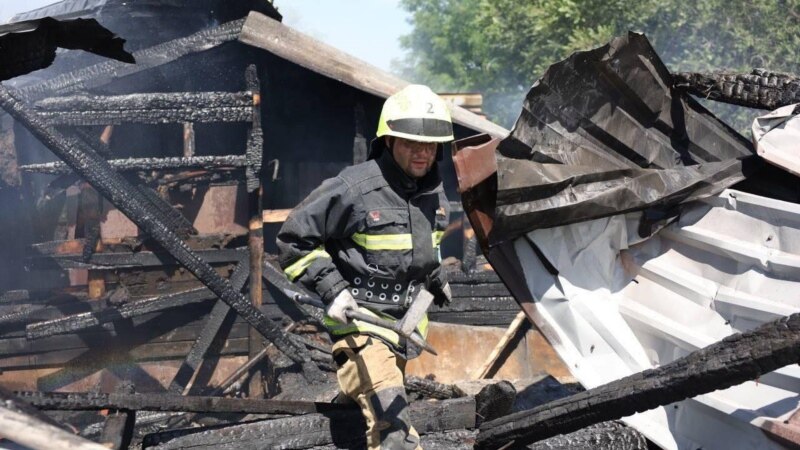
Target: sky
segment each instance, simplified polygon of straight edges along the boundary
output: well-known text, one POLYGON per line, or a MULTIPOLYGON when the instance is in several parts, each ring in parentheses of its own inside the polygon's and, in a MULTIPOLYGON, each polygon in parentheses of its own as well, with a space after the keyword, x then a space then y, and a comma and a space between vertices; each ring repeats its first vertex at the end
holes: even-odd
MULTIPOLYGON (((404 52, 399 45, 399 36, 410 33, 412 28, 407 22, 408 14, 398 6, 398 0, 275 0, 274 3, 284 17, 283 23, 367 62, 383 70, 390 71, 392 59, 402 59, 404 52)), ((17 13, 56 3, 54 0, 0 0, 0 23, 4 23, 17 13)))

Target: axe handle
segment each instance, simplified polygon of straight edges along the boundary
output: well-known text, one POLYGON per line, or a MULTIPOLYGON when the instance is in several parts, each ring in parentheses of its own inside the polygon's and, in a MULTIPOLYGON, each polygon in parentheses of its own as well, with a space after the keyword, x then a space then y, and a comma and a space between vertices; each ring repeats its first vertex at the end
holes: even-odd
MULTIPOLYGON (((347 310, 345 313, 348 318, 360 321, 381 327, 399 334, 412 342, 416 345, 433 354, 438 355, 434 348, 418 333, 414 331, 407 333, 402 330, 396 323, 369 315, 356 310, 347 310)), ((325 306, 321 301, 284 288, 283 292, 295 301, 299 303, 310 305, 324 310, 325 306)))

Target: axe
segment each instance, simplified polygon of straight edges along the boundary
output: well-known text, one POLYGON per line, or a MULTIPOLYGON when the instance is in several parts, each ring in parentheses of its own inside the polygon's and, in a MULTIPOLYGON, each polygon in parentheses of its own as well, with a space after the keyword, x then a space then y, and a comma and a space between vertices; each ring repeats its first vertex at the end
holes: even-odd
MULTIPOLYGON (((423 349, 434 355, 439 355, 436 351, 415 329, 424 316, 433 300, 433 295, 425 289, 421 289, 412 302, 403 318, 395 322, 370 315, 357 310, 346 310, 346 316, 352 320, 357 320, 387 329, 402 336, 423 349)), ((319 300, 295 291, 284 288, 283 292, 294 301, 325 310, 325 305, 319 300)))

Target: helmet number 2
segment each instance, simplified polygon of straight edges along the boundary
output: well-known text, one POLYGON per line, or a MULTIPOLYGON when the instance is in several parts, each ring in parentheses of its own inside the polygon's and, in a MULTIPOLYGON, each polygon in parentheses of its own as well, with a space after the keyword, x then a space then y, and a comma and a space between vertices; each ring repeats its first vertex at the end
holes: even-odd
POLYGON ((433 104, 429 102, 427 103, 426 103, 428 107, 427 109, 427 113, 432 114, 434 113, 433 106, 433 104))

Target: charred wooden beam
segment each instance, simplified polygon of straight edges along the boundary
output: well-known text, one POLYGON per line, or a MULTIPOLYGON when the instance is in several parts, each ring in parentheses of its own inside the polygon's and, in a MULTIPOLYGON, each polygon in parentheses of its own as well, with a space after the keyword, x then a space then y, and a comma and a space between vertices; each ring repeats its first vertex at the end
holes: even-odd
POLYGON ((415 376, 406 376, 404 382, 407 391, 411 394, 417 394, 425 398, 440 399, 444 399, 457 398, 466 396, 465 392, 455 385, 451 385, 437 382, 429 379, 415 376))
MULTIPOLYGON (((54 420, 37 409, 22 399, 18 397, 12 392, 0 386, 0 407, 5 407, 7 410, 30 416, 40 421, 61 429, 65 429, 64 425, 59 424, 54 420)), ((1 430, 0 435, 2 435, 1 430)))
MULTIPOLYGON (((136 412, 129 410, 124 409, 120 410, 110 410, 106 412, 106 418, 104 422, 99 441, 105 446, 114 450, 121 450, 128 449, 132 440, 136 421, 136 412)), ((123 394, 134 394, 134 389, 133 385, 127 382, 123 382, 114 390, 118 393, 123 394)))
MULTIPOLYGON (((230 388, 234 386, 238 380, 246 374, 254 367, 258 364, 267 356, 269 351, 274 346, 275 345, 271 343, 254 356, 251 356, 248 361, 233 372, 209 394, 213 396, 226 394, 230 388)), ((283 330, 286 332, 291 332, 297 325, 297 323, 293 323, 283 330)))
MULTIPOLYGON (((248 224, 248 247, 250 260, 249 297, 251 304, 257 308, 261 308, 263 300, 262 279, 262 269, 264 250, 263 224, 262 215, 263 206, 262 202, 263 188, 261 181, 261 167, 263 155, 263 133, 261 121, 261 99, 260 82, 255 65, 248 65, 245 75, 247 90, 252 94, 252 121, 249 127, 246 151, 247 163, 245 171, 248 196, 249 219, 248 224)), ((251 359, 257 356, 264 347, 263 342, 256 330, 252 329, 250 334, 249 355, 251 359)), ((257 371, 252 378, 247 392, 250 397, 263 397, 264 393, 260 372, 257 371)))
MULTIPOLYGON (((137 343, 132 349, 124 344, 112 345, 113 349, 108 351, 102 347, 78 348, 67 350, 59 350, 36 354, 26 355, 21 355, 0 359, 0 370, 23 370, 69 366, 69 369, 59 371, 66 374, 71 381, 77 381, 119 361, 123 363, 129 363, 151 361, 159 361, 184 358, 190 350, 193 342, 188 340, 176 342, 137 343)), ((225 346, 215 356, 248 356, 248 338, 230 338, 225 342, 225 346)), ((69 384, 54 376, 50 376, 45 384, 40 377, 39 386, 52 386, 56 389, 69 384)), ((111 342, 117 342, 122 339, 117 338, 111 342)))
POLYGON ((217 301, 208 317, 204 327, 200 334, 193 344, 191 349, 170 383, 169 390, 178 394, 188 394, 191 388, 191 384, 198 373, 205 359, 206 354, 212 345, 217 339, 220 333, 223 328, 229 329, 230 325, 235 318, 235 314, 229 306, 223 302, 217 301))
MULTIPOLYGON (((346 411, 334 411, 324 414, 314 414, 212 428, 179 430, 145 436, 144 448, 173 449, 190 447, 198 449, 203 448, 210 449, 225 445, 241 448, 304 448, 335 443, 338 448, 363 448, 366 428, 363 417, 358 409, 346 411)), ((473 397, 466 397, 435 402, 412 402, 408 409, 412 424, 420 434, 424 434, 455 429, 474 428, 475 422, 475 405, 473 397)))
POLYGON ((38 99, 53 95, 61 95, 89 89, 104 85, 122 77, 130 75, 169 63, 187 55, 204 51, 230 41, 237 40, 246 19, 240 19, 181 38, 163 43, 134 53, 137 64, 129 64, 113 61, 108 61, 60 75, 50 80, 32 85, 22 90, 20 94, 29 99, 38 99))
MULTIPOLYGON (((206 321, 203 330, 194 343, 191 350, 171 381, 169 388, 170 391, 180 394, 184 393, 192 378, 196 374, 204 360, 207 352, 217 336, 224 323, 232 321, 235 317, 227 304, 219 300, 214 306, 206 321)), ((238 264, 231 277, 231 282, 235 290, 241 290, 249 276, 250 265, 249 261, 244 260, 238 264)))
POLYGON ((516 397, 516 389, 509 381, 503 380, 496 383, 484 386, 475 397, 477 418, 476 422, 478 426, 485 421, 490 421, 507 415, 512 412, 516 397))
POLYGON ((0 407, 0 437, 9 439, 28 448, 42 450, 56 448, 67 448, 75 450, 108 450, 107 447, 94 443, 71 433, 31 415, 8 406, 8 402, 1 402, 0 407))
POLYGON ((552 437, 527 447, 530 450, 567 450, 582 449, 605 450, 649 450, 647 439, 635 429, 620 422, 613 421, 599 423, 571 433, 552 437))
MULTIPOLYGON (((246 157, 242 155, 226 155, 222 156, 203 156, 181 157, 151 158, 130 158, 107 161, 118 172, 134 171, 165 170, 196 168, 206 170, 213 170, 227 168, 237 168, 246 166, 246 157)), ((52 163, 33 164, 20 166, 18 170, 29 172, 51 174, 63 174, 73 172, 64 162, 50 162, 52 163)))
MULTIPOLYGON (((154 267, 181 264, 178 259, 167 253, 157 253, 144 251, 138 252, 110 252, 94 253, 88 261, 83 261, 83 254, 48 254, 46 244, 35 244, 31 247, 36 251, 44 250, 43 254, 29 257, 29 267, 33 269, 94 269, 99 270, 108 269, 154 267)), ((211 249, 209 250, 192 250, 194 254, 209 264, 231 262, 242 260, 246 255, 242 249, 211 249)))
POLYGON ((299 401, 290 401, 199 396, 187 396, 159 393, 155 394, 89 393, 33 392, 21 391, 14 394, 41 410, 98 410, 111 409, 141 411, 220 413, 270 414, 306 414, 345 410, 359 411, 355 405, 346 405, 330 403, 299 401))
POLYGON ((109 412, 103 425, 103 429, 99 440, 107 448, 114 450, 121 450, 128 449, 132 440, 136 415, 135 411, 125 410, 118 410, 109 412))
POLYGON ((148 202, 153 208, 159 212, 162 221, 178 236, 182 239, 186 239, 189 235, 197 235, 198 233, 191 222, 180 212, 154 191, 144 184, 140 184, 136 186, 143 201, 148 202))
POLYGON ((800 79, 795 75, 773 72, 762 69, 755 69, 750 73, 697 73, 687 72, 673 74, 673 80, 676 87, 703 98, 747 107, 771 110, 783 106, 800 102, 800 79))
MULTIPOLYGON (((197 288, 183 292, 129 302, 119 306, 109 306, 101 310, 77 314, 48 321, 31 324, 26 327, 26 336, 30 340, 71 333, 121 319, 127 319, 167 309, 190 304, 194 304, 214 298, 215 294, 206 288, 197 288)), ((231 278, 234 288, 241 289, 246 279, 249 265, 243 261, 238 264, 231 278)))
POLYGON ((452 295, 454 297, 508 297, 511 295, 504 284, 499 282, 497 283, 465 284, 457 283, 451 283, 452 295))
POLYGON ((11 303, 16 303, 28 301, 30 299, 30 295, 28 290, 10 290, 12 291, 7 291, 0 294, 0 304, 11 303))
MULTIPOLYGON (((7 367, 6 361, 18 357, 34 359, 38 355, 56 354, 60 351, 66 352, 94 350, 111 340, 124 341, 124 344, 130 344, 132 340, 136 345, 159 344, 180 344, 186 351, 178 356, 185 357, 191 346, 201 332, 204 320, 216 301, 209 300, 204 302, 195 304, 190 308, 184 308, 186 313, 177 315, 155 313, 132 318, 133 326, 141 330, 135 338, 125 335, 125 328, 119 328, 110 323, 74 333, 33 340, 26 339, 25 331, 6 333, 0 341, 0 369, 7 367)), ((227 337, 228 341, 247 337, 247 323, 238 318, 227 337)))
POLYGON ((155 124, 192 122, 196 123, 219 122, 252 122, 253 95, 249 92, 179 92, 177 93, 159 93, 131 94, 119 96, 82 96, 49 98, 36 103, 38 115, 52 125, 85 126, 130 123, 155 124))
POLYGON ((800 312, 746 332, 732 335, 718 342, 658 368, 644 371, 578 394, 551 402, 531 410, 513 414, 483 424, 477 437, 476 449, 496 449, 511 443, 519 447, 559 434, 569 433, 600 422, 616 419, 692 397, 739 384, 800 360, 800 312))

